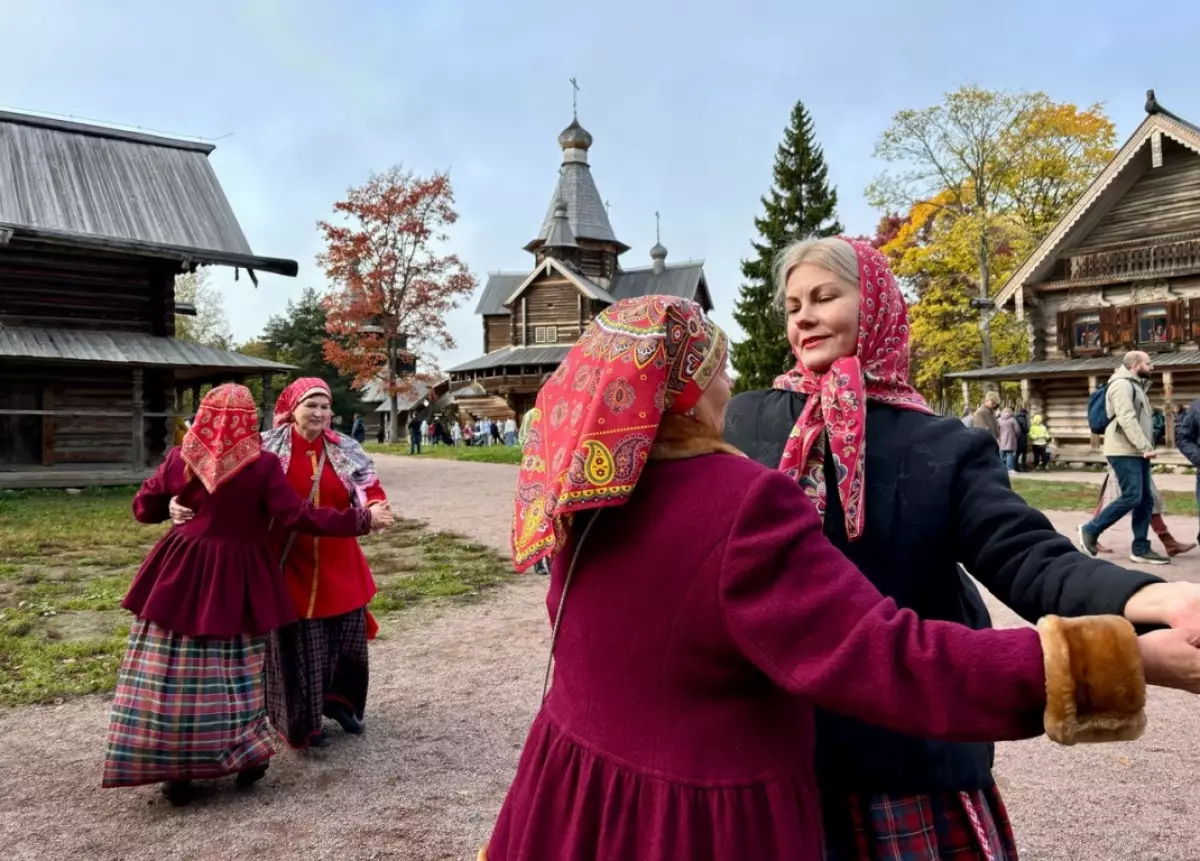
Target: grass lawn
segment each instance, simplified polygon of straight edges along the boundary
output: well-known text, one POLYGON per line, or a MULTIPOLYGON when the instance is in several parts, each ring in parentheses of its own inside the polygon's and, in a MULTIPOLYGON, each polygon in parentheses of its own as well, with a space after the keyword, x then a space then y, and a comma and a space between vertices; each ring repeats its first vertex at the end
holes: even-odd
MULTIPOLYGON (((62 491, 29 491, 0 494, 0 707, 49 702, 69 696, 105 691, 112 689, 129 628, 130 615, 118 606, 146 552, 167 528, 136 524, 129 510, 134 488, 92 489, 74 497, 62 491)), ((433 532, 413 522, 401 521, 390 531, 365 538, 363 544, 380 589, 370 608, 381 616, 430 599, 465 599, 510 577, 511 563, 494 551, 454 535, 433 532)))
MULTIPOLYGON (((491 446, 439 446, 424 446, 419 457, 483 463, 511 464, 516 465, 520 464, 522 459, 522 449, 518 446, 495 445, 491 446)), ((363 448, 369 453, 409 456, 409 444, 397 445, 366 443, 363 448)))
MULTIPOLYGON (((1041 510, 1074 511, 1092 511, 1096 505, 1100 485, 1077 482, 1054 482, 1012 478, 1012 488, 1031 505, 1041 510)), ((1179 491, 1160 491, 1163 498, 1166 514, 1196 517, 1196 501, 1193 494, 1179 491)))

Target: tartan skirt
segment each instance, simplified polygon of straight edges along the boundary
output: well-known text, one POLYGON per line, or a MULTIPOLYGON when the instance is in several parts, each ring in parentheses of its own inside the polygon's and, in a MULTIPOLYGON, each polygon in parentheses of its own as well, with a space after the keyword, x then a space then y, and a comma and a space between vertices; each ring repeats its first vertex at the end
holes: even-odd
POLYGON ((848 799, 826 799, 824 806, 825 861, 1016 861, 1018 855, 1009 817, 997 788, 993 786, 986 789, 960 792, 950 791, 911 796, 881 794, 852 796, 848 799))
POLYGON ((194 638, 165 629, 140 617, 132 625, 127 650, 121 666, 111 712, 102 782, 105 788, 133 786, 166 781, 222 777, 265 763, 274 753, 265 707, 263 677, 266 644, 265 637, 194 638))
POLYGON ((267 707, 271 722, 292 749, 306 749, 323 730, 324 717, 333 703, 343 706, 361 720, 364 716, 369 680, 367 617, 364 607, 339 616, 317 619, 304 619, 279 629, 270 634, 267 665, 267 707))

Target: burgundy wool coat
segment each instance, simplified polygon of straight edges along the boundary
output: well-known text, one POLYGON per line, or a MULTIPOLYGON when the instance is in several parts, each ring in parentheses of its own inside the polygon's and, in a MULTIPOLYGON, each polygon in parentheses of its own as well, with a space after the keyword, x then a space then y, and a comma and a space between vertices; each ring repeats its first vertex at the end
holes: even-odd
MULTIPOLYGON (((814 772, 814 706, 819 705, 913 734, 949 740, 1002 740, 1036 736, 1052 724, 1047 705, 1047 678, 1071 680, 1068 666, 1045 664, 1038 630, 973 631, 951 623, 925 622, 884 597, 824 538, 816 511, 793 480, 729 452, 697 455, 707 440, 658 445, 633 497, 624 505, 578 516, 570 541, 554 562, 547 606, 553 620, 578 538, 589 518, 594 518, 568 591, 556 647, 553 686, 529 733, 515 778, 482 858, 488 861, 775 861, 820 861, 821 812, 814 772)), ((1138 685, 1141 671, 1133 629, 1117 619, 1122 649, 1103 655, 1138 685)), ((1131 702, 1127 736, 1140 730, 1142 702, 1131 702)), ((713 440, 709 451, 728 448, 713 440)))

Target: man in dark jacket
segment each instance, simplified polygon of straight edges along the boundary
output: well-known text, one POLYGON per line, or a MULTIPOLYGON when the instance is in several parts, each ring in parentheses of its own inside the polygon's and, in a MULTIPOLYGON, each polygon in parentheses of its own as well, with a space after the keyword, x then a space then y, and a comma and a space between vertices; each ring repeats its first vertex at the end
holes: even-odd
POLYGON ((1018 436, 1016 452, 1016 468, 1018 472, 1028 472, 1027 453, 1028 455, 1030 422, 1027 410, 1023 405, 1016 413, 1014 417, 1018 426, 1018 436))
MULTIPOLYGON (((1190 404, 1178 417, 1175 431, 1177 448, 1187 459, 1191 465, 1200 470, 1200 398, 1190 404)), ((1196 494, 1198 509, 1200 509, 1200 471, 1197 471, 1196 494)))
POLYGON ((355 413, 353 420, 350 436, 357 441, 360 445, 365 442, 366 436, 366 432, 365 423, 362 414, 355 413))

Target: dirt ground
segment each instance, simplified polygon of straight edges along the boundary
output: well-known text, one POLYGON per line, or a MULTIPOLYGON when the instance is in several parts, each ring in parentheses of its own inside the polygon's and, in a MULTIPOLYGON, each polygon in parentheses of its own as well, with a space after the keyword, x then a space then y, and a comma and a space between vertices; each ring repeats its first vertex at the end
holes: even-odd
MULTIPOLYGON (((384 640, 372 646, 372 685, 367 734, 360 738, 335 737, 335 745, 311 754, 280 753, 262 785, 247 794, 219 784, 191 808, 173 809, 152 789, 101 791, 98 787, 108 699, 98 697, 0 714, 0 858, 13 861, 70 859, 224 861, 228 859, 337 859, 341 861, 467 859, 488 835, 537 703, 548 642, 543 579, 530 576, 467 606, 414 611, 384 624, 384 640)), ((1060 748, 1042 740, 1000 745, 997 769, 1025 861, 1191 861, 1200 857, 1200 753, 1195 742, 1200 700, 1174 692, 1152 692, 1149 731, 1138 743, 1060 748)), ((381 471, 396 511, 504 548, 515 467, 381 457, 381 471)), ((1159 573, 1200 582, 1200 550, 1159 573)), ((1056 526, 1069 533, 1083 515, 1054 515, 1056 526)), ((1195 522, 1171 518, 1178 536, 1195 534, 1195 522)), ((998 624, 1020 623, 992 602, 998 624)), ((1107 538, 1118 549, 1127 547, 1128 531, 1107 538)))

